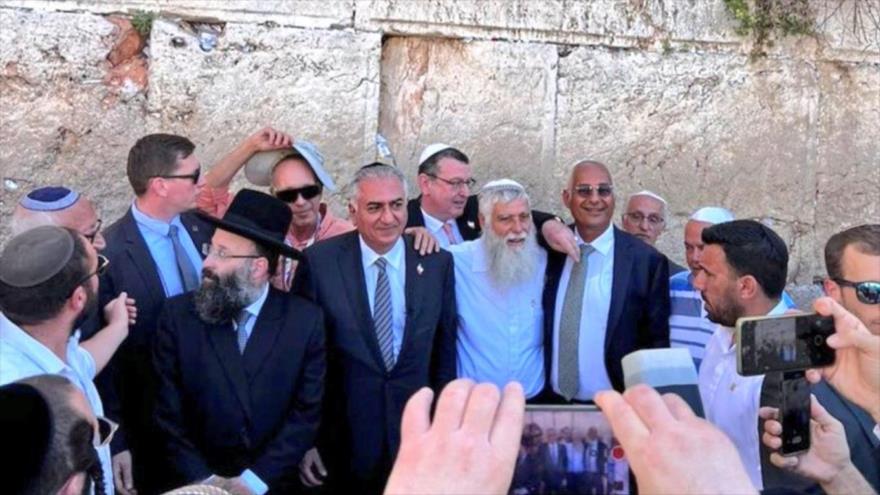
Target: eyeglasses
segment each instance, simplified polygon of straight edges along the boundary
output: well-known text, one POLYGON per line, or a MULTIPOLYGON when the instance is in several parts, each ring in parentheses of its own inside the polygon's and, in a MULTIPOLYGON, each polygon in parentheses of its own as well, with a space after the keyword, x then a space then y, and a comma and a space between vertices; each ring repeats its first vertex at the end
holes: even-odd
POLYGON ((432 178, 440 181, 448 185, 454 189, 471 189, 476 184, 476 180, 472 178, 464 179, 447 180, 434 174, 425 174, 432 178))
POLYGON ((98 253, 97 258, 98 263, 95 271, 88 274, 78 281, 70 292, 67 297, 69 298, 73 294, 76 289, 88 280, 93 276, 101 276, 106 270, 110 263, 108 258, 98 253))
POLYGON ((253 259, 260 258, 260 255, 235 255, 226 253, 224 249, 215 247, 207 242, 202 245, 202 253, 206 258, 212 256, 213 256, 220 260, 231 259, 253 259))
POLYGON ((118 424, 104 417, 97 417, 97 428, 94 435, 93 444, 96 449, 106 446, 110 443, 115 433, 120 428, 118 424))
POLYGON ((593 186, 589 184, 585 184, 581 185, 577 185, 574 190, 579 197, 586 199, 590 197, 595 190, 599 197, 605 198, 611 196, 613 192, 613 186, 609 184, 601 184, 597 186, 593 186))
POLYGON ((281 190, 275 192, 275 197, 280 200, 287 203, 295 203, 301 195, 304 200, 310 200, 321 194, 322 190, 319 185, 310 185, 302 187, 281 190))
POLYGON ((102 225, 102 220, 98 219, 92 232, 88 234, 84 234, 84 237, 91 243, 89 244, 94 244, 95 240, 101 229, 102 225))
POLYGON ((841 286, 854 288, 858 299, 861 303, 872 305, 880 303, 880 281, 872 281, 854 282, 839 278, 833 280, 841 286))
POLYGON ((665 219, 659 215, 655 214, 650 214, 646 216, 640 212, 630 212, 624 214, 631 222, 637 224, 641 224, 646 218, 651 226, 657 226, 665 223, 665 219))
POLYGON ((193 173, 185 175, 178 175, 180 174, 174 175, 175 174, 169 175, 162 175, 152 176, 157 178, 172 179, 188 179, 192 180, 193 184, 197 184, 199 180, 200 176, 200 167, 193 172, 193 173))

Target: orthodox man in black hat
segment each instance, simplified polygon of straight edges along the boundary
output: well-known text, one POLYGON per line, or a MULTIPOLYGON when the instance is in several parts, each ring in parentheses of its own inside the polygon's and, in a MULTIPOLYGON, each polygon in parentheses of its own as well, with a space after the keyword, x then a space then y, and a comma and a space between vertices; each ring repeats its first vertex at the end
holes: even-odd
POLYGON ((203 246, 205 256, 200 289, 167 300, 160 319, 152 358, 160 383, 155 417, 166 460, 169 486, 203 482, 222 486, 234 493, 287 493, 297 477, 297 466, 304 453, 313 445, 319 421, 325 369, 324 326, 321 309, 303 298, 276 290, 269 283, 281 256, 297 258, 300 253, 283 243, 292 212, 283 202, 259 192, 244 189, 237 194, 222 219, 204 218, 217 226, 210 243, 203 246))

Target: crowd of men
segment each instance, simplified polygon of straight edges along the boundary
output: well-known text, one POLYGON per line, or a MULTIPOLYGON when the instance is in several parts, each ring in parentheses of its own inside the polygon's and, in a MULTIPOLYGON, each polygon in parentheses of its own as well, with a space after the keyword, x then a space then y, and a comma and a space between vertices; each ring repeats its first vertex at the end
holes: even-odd
MULTIPOLYGON (((150 494, 197 482, 235 493, 380 493, 400 451, 403 408, 425 386, 438 392, 458 377, 504 388, 517 381, 529 403, 593 403, 606 390, 624 391, 622 357, 641 348, 685 347, 693 357, 707 419, 731 440, 754 488, 763 489, 774 466, 758 430, 774 421, 762 407, 778 407, 777 376, 738 376, 732 328, 739 317, 783 314, 795 306, 786 293, 788 246, 771 228, 714 205, 696 210, 683 230, 687 270, 653 248, 667 221, 667 202, 650 190, 630 195, 616 227, 614 178, 606 165, 590 159, 574 164, 560 197, 574 224, 566 225, 554 214, 533 210, 528 191, 514 179, 496 179, 476 189, 468 156, 451 145, 434 144, 421 155, 414 198, 400 169, 378 162, 360 167, 347 186, 348 220, 333 216, 322 194, 337 189, 315 145, 267 127, 251 135, 203 174, 193 143, 180 135, 154 134, 138 139, 129 152, 126 173, 134 194, 129 210, 104 230, 91 200, 66 187, 39 187, 21 198, 11 221, 13 235, 0 254, 0 385, 46 374, 64 376, 78 392, 79 417, 95 431, 94 452, 88 455, 90 470, 65 462, 66 473, 38 474, 23 493, 52 493, 94 485, 94 493, 150 494), (229 185, 242 168, 250 184, 269 187, 269 194, 246 188, 233 195, 229 185)), ((876 335, 880 334, 880 224, 866 224, 834 234, 825 247, 825 291, 876 335)), ((844 425, 853 465, 875 491, 880 487, 880 469, 872 456, 880 441, 873 416, 829 383, 819 382, 812 389, 820 404, 844 425)), ((543 486, 553 493, 607 493, 606 477, 579 476, 567 466, 543 486)), ((33 385, 12 393, 33 397, 33 385)))

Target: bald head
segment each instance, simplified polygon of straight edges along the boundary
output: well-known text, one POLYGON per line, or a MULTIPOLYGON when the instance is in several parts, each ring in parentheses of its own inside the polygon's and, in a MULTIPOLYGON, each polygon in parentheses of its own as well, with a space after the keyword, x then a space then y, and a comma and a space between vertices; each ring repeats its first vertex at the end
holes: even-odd
POLYGON ((589 160, 585 160, 573 165, 568 187, 563 192, 563 202, 569 209, 575 221, 578 233, 583 241, 592 242, 610 227, 615 204, 612 179, 608 168, 600 162, 589 160))
POLYGON ((100 222, 93 203, 87 198, 81 195, 71 204, 61 209, 45 211, 29 208, 27 204, 19 203, 14 210, 10 225, 12 237, 39 226, 50 225, 68 228, 78 232, 91 241, 94 247, 99 250, 105 246, 105 241, 100 232, 100 222))
POLYGON ((568 186, 570 191, 576 183, 576 177, 588 170, 595 170, 599 173, 604 174, 607 184, 613 184, 610 172, 606 165, 600 162, 591 160, 584 160, 577 163, 573 166, 569 177, 568 186))

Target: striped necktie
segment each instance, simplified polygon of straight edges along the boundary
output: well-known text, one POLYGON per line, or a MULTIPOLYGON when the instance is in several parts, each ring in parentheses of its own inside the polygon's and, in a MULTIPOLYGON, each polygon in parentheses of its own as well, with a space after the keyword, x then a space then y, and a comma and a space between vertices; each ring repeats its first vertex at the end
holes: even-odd
POLYGON ((380 257, 375 262, 378 273, 376 287, 374 297, 374 309, 373 314, 374 324, 378 342, 382 355, 386 370, 391 370, 395 364, 395 360, 393 347, 392 312, 392 306, 390 286, 386 270, 387 260, 380 257))

